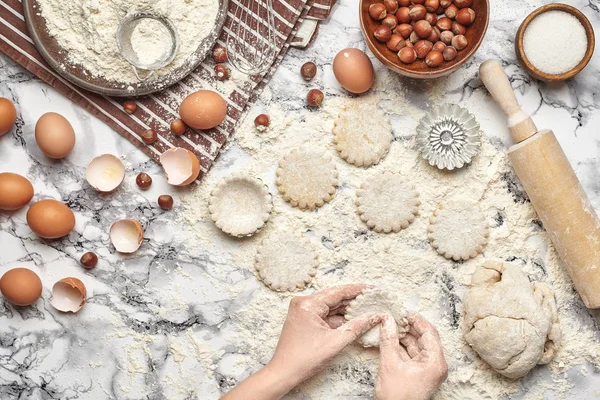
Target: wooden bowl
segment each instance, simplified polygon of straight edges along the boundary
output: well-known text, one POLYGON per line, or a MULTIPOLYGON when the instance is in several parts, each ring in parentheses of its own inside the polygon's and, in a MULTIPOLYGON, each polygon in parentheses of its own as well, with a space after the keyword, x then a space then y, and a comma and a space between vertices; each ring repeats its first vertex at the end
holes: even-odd
POLYGON ((381 2, 381 0, 360 0, 359 11, 361 27, 368 46, 374 55, 385 65, 392 70, 404 76, 417 79, 431 79, 441 77, 449 74, 460 68, 460 66, 470 59, 480 46, 486 33, 489 21, 489 0, 474 0, 472 7, 476 14, 476 18, 473 24, 467 28, 466 36, 469 44, 465 49, 459 51, 457 57, 451 61, 444 61, 440 67, 432 68, 426 65, 424 61, 418 59, 411 64, 404 64, 400 62, 396 52, 389 50, 385 44, 376 40, 373 34, 374 30, 380 23, 371 18, 368 11, 370 5, 376 3, 381 2))
POLYGON ((529 74, 538 79, 546 81, 560 81, 568 79, 579 73, 589 62, 593 54, 595 45, 595 37, 592 25, 583 13, 570 5, 558 3, 554 3, 540 7, 527 16, 518 29, 515 41, 515 51, 518 59, 522 65, 528 72, 529 74), (584 57, 579 64, 569 71, 561 74, 548 74, 534 67, 526 56, 523 47, 523 42, 524 34, 526 29, 533 19, 545 12, 554 10, 566 12, 571 14, 579 20, 585 29, 588 43, 587 49, 584 57))

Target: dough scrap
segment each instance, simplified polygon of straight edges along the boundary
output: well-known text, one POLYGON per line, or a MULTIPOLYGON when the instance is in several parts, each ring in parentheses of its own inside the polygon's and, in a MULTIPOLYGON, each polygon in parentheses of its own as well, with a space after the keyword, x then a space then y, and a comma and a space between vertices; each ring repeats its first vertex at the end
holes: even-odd
POLYGON ((272 197, 266 185, 261 179, 240 174, 233 174, 220 182, 212 191, 209 198, 209 212, 217 227, 227 234, 237 237, 251 236, 263 227, 269 218, 273 208, 272 197))
POLYGON ((281 159, 276 174, 276 182, 282 197, 292 205, 303 210, 308 209, 312 210, 325 204, 333 198, 338 180, 338 173, 331 155, 325 152, 303 146, 292 150, 281 159))
POLYGON ((357 200, 356 202, 360 219, 366 223, 368 227, 378 232, 390 233, 391 232, 397 232, 409 226, 414 220, 418 212, 418 207, 420 204, 415 186, 399 175, 391 172, 386 172, 380 175, 376 175, 362 184, 361 189, 357 191, 357 200))
POLYGON ((525 376, 535 365, 548 363, 554 356, 560 344, 561 334, 554 294, 546 284, 538 282, 530 283, 527 277, 518 265, 502 261, 488 260, 474 272, 470 288, 465 295, 463 302, 464 312, 463 335, 468 344, 497 372, 509 378, 515 379, 525 376))
POLYGON ((255 266, 260 280, 274 291, 294 291, 301 290, 310 283, 316 274, 319 263, 317 254, 313 246, 306 237, 294 234, 287 231, 279 231, 262 241, 255 258, 255 266))
MULTIPOLYGON (((398 332, 401 339, 409 331, 408 315, 402 304, 401 299, 395 294, 376 288, 367 289, 360 295, 350 302, 346 309, 345 319, 350 320, 366 313, 388 313, 393 316, 398 326, 398 332)), ((378 347, 380 340, 380 325, 377 325, 357 340, 365 347, 378 347)))
POLYGON ((470 259, 482 253, 484 248, 488 241, 489 235, 489 224, 479 207, 468 202, 463 202, 453 201, 444 206, 440 204, 431 217, 428 229, 428 236, 432 246, 441 255, 447 258, 457 261, 470 259))
POLYGON ((356 103, 345 107, 337 119, 332 130, 337 150, 342 158, 349 163, 359 167, 367 167, 380 162, 389 151, 393 138, 391 125, 385 113, 374 104, 365 104, 356 103))

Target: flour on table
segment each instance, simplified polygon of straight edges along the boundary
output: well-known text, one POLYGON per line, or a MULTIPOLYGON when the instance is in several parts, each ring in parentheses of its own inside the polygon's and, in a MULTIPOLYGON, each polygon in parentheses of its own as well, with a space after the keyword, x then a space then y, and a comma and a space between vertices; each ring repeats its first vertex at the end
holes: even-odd
POLYGON ((255 266, 259 277, 265 285, 276 291, 294 291, 301 290, 309 283, 317 273, 318 263, 317 254, 314 250, 309 240, 301 236, 285 231, 272 233, 270 237, 264 240, 258 250, 255 260, 255 266))
POLYGON ((483 252, 484 247, 488 241, 489 231, 489 224, 479 208, 468 201, 462 201, 454 200, 445 205, 441 203, 430 218, 430 224, 428 230, 428 234, 432 247, 436 249, 440 255, 456 261, 469 259, 475 257, 483 252))
MULTIPOLYGON (((345 316, 346 320, 351 320, 362 315, 371 313, 380 314, 390 314, 396 322, 398 328, 399 338, 403 338, 410 328, 408 321, 408 314, 402 305, 402 301, 398 295, 375 288, 366 290, 347 305, 345 316)), ((363 335, 358 341, 365 347, 379 347, 380 339, 380 326, 378 325, 363 335)))
POLYGON ((357 206, 360 217, 369 227, 377 232, 397 232, 408 227, 414 220, 418 212, 419 201, 417 192, 414 185, 410 183, 408 178, 389 172, 378 174, 365 181, 357 192, 357 206))
MULTIPOLYGON (((90 75, 126 85, 133 84, 138 82, 130 64, 119 53, 116 40, 117 29, 120 22, 127 14, 137 12, 151 13, 169 18, 176 28, 180 42, 179 51, 173 62, 167 66, 155 72, 155 76, 166 75, 189 61, 190 56, 197 50, 203 39, 207 37, 215 25, 219 7, 219 0, 118 0, 108 1, 86 0, 37 0, 39 12, 45 19, 49 34, 57 40, 58 44, 67 55, 70 64, 83 66, 90 75)), ((163 51, 162 45, 158 47, 152 46, 157 39, 156 31, 148 29, 138 31, 135 38, 135 45, 141 50, 140 59, 156 59, 158 52, 163 51)))

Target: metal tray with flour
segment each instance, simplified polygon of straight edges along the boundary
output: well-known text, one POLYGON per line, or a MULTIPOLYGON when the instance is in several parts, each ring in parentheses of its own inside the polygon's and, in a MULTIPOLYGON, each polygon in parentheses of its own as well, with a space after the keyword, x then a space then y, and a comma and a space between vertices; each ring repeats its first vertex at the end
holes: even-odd
POLYGON ((52 68, 63 77, 72 83, 86 90, 104 95, 126 97, 139 96, 159 91, 172 85, 182 79, 195 69, 204 59, 216 41, 227 16, 228 0, 219 0, 219 9, 214 26, 209 34, 200 44, 195 52, 187 59, 185 63, 168 74, 156 77, 140 83, 132 90, 122 83, 109 81, 100 77, 93 77, 86 73, 85 66, 71 64, 67 61, 66 54, 59 45, 54 37, 50 36, 47 28, 45 19, 41 14, 36 0, 22 0, 25 20, 31 37, 40 53, 52 68))

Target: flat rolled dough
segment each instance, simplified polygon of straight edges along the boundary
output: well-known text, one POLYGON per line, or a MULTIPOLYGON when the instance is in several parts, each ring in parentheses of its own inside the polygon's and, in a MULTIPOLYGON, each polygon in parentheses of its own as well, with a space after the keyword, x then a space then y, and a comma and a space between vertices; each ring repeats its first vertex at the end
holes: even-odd
POLYGON ((463 299, 464 315, 463 325, 464 339, 495 371, 509 378, 515 379, 525 376, 535 365, 549 362, 554 356, 559 346, 561 335, 554 294, 546 284, 537 282, 530 283, 527 277, 518 265, 501 261, 488 260, 474 272, 470 288, 463 299))
MULTIPOLYGON (((360 295, 350 302, 346 310, 345 319, 350 320, 364 314, 374 313, 383 314, 391 314, 394 318, 398 326, 398 330, 400 338, 404 337, 409 328, 406 311, 402 305, 401 300, 398 295, 375 288, 367 289, 360 295)), ((378 347, 380 340, 380 325, 377 325, 357 340, 365 347, 378 347)))

